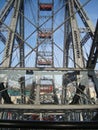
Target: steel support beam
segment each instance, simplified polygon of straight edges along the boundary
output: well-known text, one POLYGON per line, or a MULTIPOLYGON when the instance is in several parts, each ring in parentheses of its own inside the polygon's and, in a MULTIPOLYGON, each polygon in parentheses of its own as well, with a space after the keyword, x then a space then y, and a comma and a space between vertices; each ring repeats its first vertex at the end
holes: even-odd
POLYGON ((86 28, 87 27, 89 29, 89 33, 91 37, 92 39, 94 35, 94 31, 95 29, 91 21, 87 15, 84 9, 82 8, 81 7, 81 2, 80 4, 79 0, 74 0, 74 4, 76 9, 77 10, 79 15, 80 15, 81 19, 83 22, 86 28), (78 9, 80 8, 80 10, 78 10, 78 9))
POLYGON ((86 33, 86 34, 82 39, 80 42, 81 45, 84 46, 84 44, 88 41, 90 37, 89 33, 86 33))
POLYGON ((0 37, 1 41, 5 44, 6 42, 6 38, 0 31, 0 37))
POLYGON ((21 128, 28 129, 32 129, 39 130, 37 129, 41 130, 39 129, 47 130, 45 129, 49 130, 47 129, 51 130, 56 129, 62 130, 60 129, 73 130, 85 130, 83 129, 87 130, 89 129, 93 130, 97 130, 98 128, 98 121, 94 122, 96 121, 92 121, 86 122, 88 121, 84 122, 57 122, 49 121, 51 122, 43 121, 28 121, 14 120, 16 121, 10 120, 0 120, 0 128, 21 128))
POLYGON ((98 57, 98 22, 97 20, 96 28, 95 32, 94 37, 90 51, 87 63, 87 68, 89 68, 94 69, 96 65, 98 57))
MULTIPOLYGON (((71 37, 70 29, 69 20, 65 22, 64 25, 64 47, 63 60, 63 67, 64 67, 68 68, 68 64, 69 62, 68 58, 69 52, 69 48, 70 44, 69 44, 72 38, 71 37)), ((65 19, 69 17, 68 4, 66 4, 65 9, 65 18, 64 16, 65 19)))
POLYGON ((94 105, 96 104, 79 105, 37 105, 33 104, 35 105, 31 104, 33 105, 18 104, 12 104, 14 105, 10 104, 1 104, 0 106, 0 110, 10 110, 8 111, 13 110, 25 110, 29 111, 30 110, 35 111, 39 111, 39 112, 44 110, 47 111, 47 110, 51 112, 52 111, 57 112, 55 111, 59 111, 62 112, 60 111, 71 110, 88 110, 86 109, 91 110, 96 110, 97 112, 98 108, 98 104, 94 105))
MULTIPOLYGON (((4 68, 6 67, 0 67, 0 70, 27 70, 40 71, 56 71, 57 72, 58 70, 60 74, 61 72, 60 71, 92 71, 93 69, 88 68, 90 69, 82 68, 83 69, 79 68, 70 68, 58 67, 50 68, 52 67, 48 68, 47 67, 43 68, 45 67, 40 68, 32 67, 22 67, 24 68, 16 67, 18 68, 12 67, 11 68, 9 67, 4 68)), ((96 69, 96 71, 97 71, 97 70, 96 69)))
POLYGON ((14 33, 16 30, 17 23, 18 17, 18 13, 20 6, 21 1, 19 0, 20 1, 15 0, 14 6, 14 10, 13 15, 10 26, 11 30, 8 31, 8 37, 6 42, 6 46, 5 49, 3 62, 2 66, 5 67, 10 67, 11 63, 12 54, 13 50, 14 39, 15 35, 14 33))
MULTIPOLYGON (((21 11, 22 15, 20 15, 20 35, 23 40, 24 38, 24 0, 22 0, 21 2, 20 13, 21 11)), ((24 67, 25 66, 24 59, 24 43, 21 39, 19 43, 20 55, 20 67, 24 67)))
MULTIPOLYGON (((72 39, 73 52, 74 64, 74 68, 83 68, 84 66, 83 56, 82 49, 80 44, 80 40, 79 31, 76 19, 74 12, 74 1, 73 0, 69 0, 68 3, 67 7, 66 7, 68 11, 68 15, 70 16, 70 24, 69 22, 71 30, 69 31, 71 31, 72 39)), ((66 35, 68 35, 68 32, 66 32, 66 35)), ((66 45, 69 44, 71 43, 66 43, 66 45)), ((66 53, 65 51, 64 53, 66 53)), ((66 62, 68 62, 67 60, 66 62)))
POLYGON ((14 1, 15 0, 8 0, 8 1, 5 5, 3 9, 1 10, 0 15, 0 21, 3 21, 1 22, 0 23, 1 26, 2 22, 4 22, 4 21, 8 15, 10 11, 12 8, 14 1))

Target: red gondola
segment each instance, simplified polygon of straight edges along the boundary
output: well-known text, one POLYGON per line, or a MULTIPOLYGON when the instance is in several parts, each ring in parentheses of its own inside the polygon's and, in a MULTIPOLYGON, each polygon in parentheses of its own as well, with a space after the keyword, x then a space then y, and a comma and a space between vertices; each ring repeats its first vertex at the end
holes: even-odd
POLYGON ((44 92, 43 93, 45 92, 46 93, 52 93, 53 91, 53 86, 44 86, 40 88, 40 92, 44 92))
POLYGON ((51 38, 51 33, 50 32, 46 32, 46 33, 41 32, 38 34, 40 38, 51 38))
POLYGON ((40 10, 43 11, 51 11, 53 6, 52 4, 40 4, 40 10))
POLYGON ((45 60, 41 59, 39 60, 38 61, 38 65, 51 65, 52 64, 52 60, 45 60))

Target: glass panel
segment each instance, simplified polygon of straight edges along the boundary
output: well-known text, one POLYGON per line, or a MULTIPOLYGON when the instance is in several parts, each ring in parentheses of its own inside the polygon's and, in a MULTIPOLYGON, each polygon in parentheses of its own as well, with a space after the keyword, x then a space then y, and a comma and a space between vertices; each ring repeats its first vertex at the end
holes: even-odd
POLYGON ((82 70, 74 71, 76 70, 70 71, 44 71, 22 70, 0 70, 0 103, 1 101, 0 109, 1 113, 0 114, 0 118, 5 120, 22 120, 43 121, 58 121, 56 122, 65 121, 85 121, 98 120, 97 115, 98 115, 97 108, 98 101, 97 97, 98 91, 98 76, 97 78, 98 71, 86 71, 80 71, 82 70))

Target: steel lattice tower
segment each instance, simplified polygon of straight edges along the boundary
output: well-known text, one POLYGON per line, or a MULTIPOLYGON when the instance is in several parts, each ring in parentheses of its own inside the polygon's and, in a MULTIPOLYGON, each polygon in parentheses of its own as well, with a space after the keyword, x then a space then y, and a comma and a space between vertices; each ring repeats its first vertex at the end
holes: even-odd
MULTIPOLYGON (((51 113, 55 115, 56 119, 61 120, 58 118, 61 113, 63 121, 87 121, 92 120, 94 116, 98 114, 98 111, 92 112, 93 111, 87 112, 89 110, 98 108, 95 98, 93 101, 90 91, 89 84, 89 80, 93 85, 94 91, 96 95, 96 98, 98 98, 98 79, 94 70, 97 62, 98 56, 98 21, 95 29, 90 19, 85 12, 84 7, 90 1, 88 0, 82 5, 79 0, 64 0, 62 5, 56 10, 56 0, 50 0, 47 2, 43 0, 37 0, 35 7, 36 16, 34 17, 32 16, 34 9, 30 15, 29 13, 29 9, 26 8, 26 4, 29 4, 28 7, 35 6, 28 2, 32 2, 32 0, 8 0, 5 5, 1 11, 0 16, 0 39, 4 50, 0 52, 0 54, 2 57, 0 65, 1 65, 0 70, 1 76, 6 73, 13 77, 17 73, 19 79, 17 84, 20 85, 19 87, 21 99, 21 103, 19 107, 14 106, 10 100, 10 97, 7 93, 7 91, 2 93, 4 100, 6 100, 6 94, 9 100, 5 101, 6 102, 11 103, 7 106, 4 104, 1 105, 1 111, 4 106, 4 110, 9 109, 13 111, 14 110, 18 113, 20 118, 23 117, 25 112, 32 112, 33 114, 38 112, 39 121, 40 120, 44 119, 47 114, 47 119, 50 117, 51 113), (26 79, 28 74, 33 75, 32 78, 33 79, 32 84, 28 98, 28 102, 26 101, 26 79), (63 28, 63 49, 60 44, 55 43, 54 37, 58 38, 57 37, 55 32, 63 28), (92 42, 89 53, 87 59, 85 59, 83 47, 90 39, 92 42), (57 92, 60 88, 55 88, 55 84, 54 79, 58 77, 58 75, 62 78, 58 80, 62 86, 62 90, 60 93, 59 102, 58 99, 57 92), (56 26, 56 14, 63 9, 63 14, 61 17, 59 13, 59 16, 60 24, 56 26), (55 54, 58 60, 62 60, 61 67, 56 67, 55 62, 55 54), (56 47, 61 51, 63 56, 59 57, 55 51, 56 47), (30 67, 26 66, 28 64, 27 57, 33 54, 32 58, 30 57, 30 67), (83 28, 79 27, 79 18, 83 24, 83 28), (70 69, 70 59, 72 62, 72 66, 70 69), (48 75, 53 78, 48 79, 46 75, 48 75), (80 103, 84 106, 81 108, 80 103), (32 21, 36 19, 34 24, 32 21), (60 18, 63 17, 63 22, 60 18), (17 57, 18 60, 14 61, 17 57), (10 17, 10 20, 6 19, 10 17), (19 73, 23 71, 23 74, 19 73), (73 87, 68 87, 71 85, 73 87), (68 99, 68 95, 70 99, 72 100, 68 99), (79 110, 77 113, 77 108, 79 110)), ((8 88, 4 88, 1 83, 1 92, 10 89, 8 88)), ((62 39, 61 35, 59 32, 58 42, 60 38, 62 39)), ((3 114, 3 119, 5 118, 3 114)), ((27 83, 31 81, 29 80, 27 83)))
POLYGON ((68 49, 72 41, 73 54, 74 64, 75 69, 76 68, 85 68, 85 66, 86 66, 84 62, 83 53, 82 46, 87 42, 90 37, 93 38, 94 34, 94 26, 92 24, 85 11, 81 6, 80 2, 76 0, 72 0, 72 1, 69 0, 67 4, 66 3, 65 12, 66 12, 65 15, 65 19, 66 19, 70 17, 71 17, 65 24, 65 36, 64 53, 64 66, 67 67, 68 67, 68 53, 69 49, 68 49), (82 30, 83 29, 79 30, 79 29, 76 17, 75 8, 80 17, 83 22, 83 23, 85 27, 84 32, 86 32, 85 36, 81 39, 80 38, 80 33, 82 30))
POLYGON ((15 2, 12 0, 13 1, 9 1, 8 4, 7 3, 5 7, 3 11, 2 9, 1 18, 1 25, 2 23, 5 19, 6 19, 7 15, 10 11, 13 6, 14 6, 15 9, 14 9, 11 20, 10 27, 8 28, 10 28, 8 32, 8 36, 6 41, 6 45, 4 55, 2 66, 5 67, 11 67, 12 57, 12 55, 14 44, 15 39, 17 39, 20 47, 19 50, 20 48, 19 52, 20 50, 20 64, 19 62, 20 67, 25 67, 24 62, 24 47, 23 43, 25 42, 23 42, 24 36, 24 17, 23 19, 24 11, 24 2, 22 1, 15 1, 15 2), (19 35, 15 34, 16 33, 17 23, 19 19, 19 27, 20 25, 19 35), (22 12, 23 13, 22 17, 21 14, 19 18, 19 13, 18 11, 22 12), (22 38, 20 40, 18 37, 19 36, 22 38))
POLYGON ((41 0, 39 0, 38 3, 38 28, 39 26, 37 38, 37 44, 40 46, 37 48, 36 59, 36 67, 47 66, 52 67, 54 66, 53 51, 54 53, 53 46, 53 34, 52 36, 53 28, 53 10, 54 2, 52 1, 49 3, 42 3, 41 0), (47 22, 41 26, 42 22, 47 20, 47 18, 48 18, 51 17, 51 19, 47 22), (45 14, 42 13, 44 12, 45 14))

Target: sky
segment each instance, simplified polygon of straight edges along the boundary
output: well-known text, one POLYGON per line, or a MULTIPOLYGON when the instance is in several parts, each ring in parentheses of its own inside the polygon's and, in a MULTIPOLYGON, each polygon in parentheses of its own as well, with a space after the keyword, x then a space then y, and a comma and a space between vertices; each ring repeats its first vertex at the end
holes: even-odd
MULTIPOLYGON (((88 3, 90 4, 87 4, 84 8, 86 11, 93 24, 96 25, 96 22, 98 18, 98 0, 92 0, 88 3)), ((86 0, 81 0, 81 2, 84 2, 86 0)))
MULTIPOLYGON (((88 4, 84 7, 86 10, 86 11, 91 19, 94 25, 95 25, 98 18, 98 0, 92 0, 88 3, 90 4, 88 4)), ((6 0, 0 0, 0 10, 1 10, 6 0)), ((81 2, 82 3, 83 3, 87 0, 80 0, 81 2)), ((33 0, 33 1, 34 1, 35 0, 33 0)))
MULTIPOLYGON (((84 7, 86 11, 94 26, 96 25, 96 23, 98 16, 98 0, 92 0, 84 7)), ((62 27, 61 26, 60 31, 56 31, 54 34, 54 42, 62 48, 63 48, 63 40, 64 39, 60 38, 60 34, 63 38, 63 35, 64 31, 62 27)), ((62 55, 62 53, 60 56, 60 52, 61 53, 63 52, 60 50, 56 47, 55 48, 55 52, 56 50, 55 57, 55 63, 57 66, 61 66, 60 65, 62 61, 61 59, 62 55)), ((56 16, 55 25, 54 23, 54 28, 55 28, 62 22, 59 22, 63 20, 64 19, 60 16, 62 12, 62 11, 56 16)), ((31 32, 35 29, 32 25, 32 28, 31 26, 27 21, 28 26, 26 28, 25 26, 26 33, 26 37, 28 37, 30 33, 31 32), (30 28, 32 29, 28 29, 28 27, 30 28)), ((30 38, 32 39, 28 39, 27 42, 29 42, 31 46, 32 45, 34 47, 36 43, 36 33, 34 33, 33 37, 30 38), (33 43, 35 44, 32 44, 33 43)), ((29 19, 30 13, 29 14, 30 8, 27 7, 31 5, 28 4, 28 0, 25 0, 27 6, 26 9, 26 15, 29 19)), ((31 60, 33 62, 34 60, 34 58, 31 58, 30 55, 27 59, 26 64, 30 64, 31 60)), ((0 8, 1 10, 6 0, 0 0, 0 8)), ((35 13, 37 11, 36 8, 36 4, 37 0, 32 0, 33 2, 34 7, 35 5, 34 9, 35 13)), ((56 0, 55 1, 55 7, 59 8, 60 4, 60 2, 56 0)), ((30 49, 30 48, 26 46, 26 53, 28 53, 30 49)), ((85 3, 86 0, 79 0, 82 2, 80 3, 85 3)), ((34 20, 32 15, 32 19, 30 19, 34 24, 34 20)), ((18 50, 16 53, 18 54, 18 50)), ((35 54, 34 52, 33 57, 35 54)), ((98 68, 98 64, 97 67, 95 68, 98 68)), ((35 65, 33 63, 31 64, 35 65)), ((47 1, 45 0, 43 0, 45 1, 47 1)), ((48 1, 50 0, 47 0, 48 1)))
MULTIPOLYGON (((98 0, 91 0, 88 5, 87 5, 84 7, 88 15, 91 20, 93 25, 96 26, 96 24, 98 17, 98 0)), ((62 26, 60 29, 60 30, 55 32, 54 35, 54 42, 63 49, 63 38, 61 38, 65 35, 63 35, 64 31, 62 26)), ((63 54, 61 50, 59 50, 56 46, 55 48, 55 63, 57 67, 61 66, 62 60, 62 56, 63 54)), ((28 22, 29 21, 25 21, 25 22, 27 26, 25 28, 26 34, 25 39, 29 36, 31 32, 35 30, 35 27, 30 25, 32 24, 28 23, 28 22), (28 29, 29 28, 31 29, 28 29)), ((55 16, 56 20, 54 22, 54 28, 55 28, 62 23, 63 19, 63 17, 61 17, 61 15, 63 11, 62 9, 59 14, 55 16)), ((32 0, 33 2, 34 7, 33 12, 34 10, 32 17, 31 19, 30 17, 31 22, 36 24, 37 20, 33 18, 36 14, 34 13, 37 12, 36 5, 37 0, 32 0)), ((33 52, 33 56, 29 56, 26 61, 26 63, 29 67, 31 66, 29 65, 34 66, 34 62, 32 62, 36 60, 32 57, 36 54, 34 53, 33 52)), ((27 40, 28 44, 29 42, 31 46, 34 47, 36 43, 36 33, 34 33, 33 37, 27 40)), ((26 9, 26 16, 28 19, 30 15, 31 16, 30 12, 30 8, 27 8, 30 6, 28 2, 30 0, 25 0, 26 4, 27 5, 25 11, 26 9)), ((61 75, 56 75, 55 80, 57 82, 58 86, 61 86, 62 82, 61 81, 62 78, 61 75)), ((6 0, 0 0, 0 10, 1 10, 6 0)), ((59 2, 56 1, 58 0, 55 0, 55 8, 59 9, 59 6, 61 6, 59 2)), ((25 49, 26 55, 31 50, 27 45, 25 49)), ((19 54, 16 50, 15 57, 17 59, 19 58, 17 58, 19 54)), ((82 2, 80 3, 85 3, 86 0, 79 0, 82 2)), ((3 46, 1 42, 0 41, 1 46, 0 44, 0 52, 2 49, 1 45, 3 46)), ((98 70, 98 65, 97 63, 96 69, 98 70)), ((1 55, 0 57, 0 63, 1 61, 1 55)), ((45 1, 47 0, 43 0, 45 1)))

